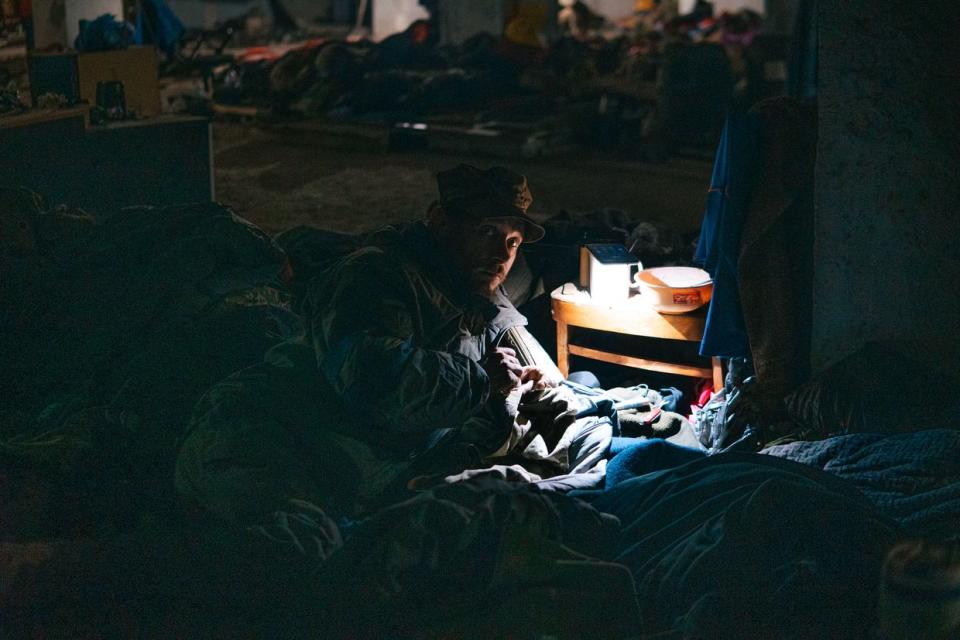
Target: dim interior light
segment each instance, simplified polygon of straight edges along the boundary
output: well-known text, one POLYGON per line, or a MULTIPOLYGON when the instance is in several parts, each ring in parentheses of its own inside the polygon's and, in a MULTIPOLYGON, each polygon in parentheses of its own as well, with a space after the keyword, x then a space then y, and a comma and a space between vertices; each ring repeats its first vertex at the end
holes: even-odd
POLYGON ((637 259, 620 244, 587 244, 581 250, 585 252, 581 259, 581 269, 588 273, 581 273, 581 282, 587 284, 592 299, 598 302, 615 303, 625 301, 630 294, 631 267, 637 263, 637 259))

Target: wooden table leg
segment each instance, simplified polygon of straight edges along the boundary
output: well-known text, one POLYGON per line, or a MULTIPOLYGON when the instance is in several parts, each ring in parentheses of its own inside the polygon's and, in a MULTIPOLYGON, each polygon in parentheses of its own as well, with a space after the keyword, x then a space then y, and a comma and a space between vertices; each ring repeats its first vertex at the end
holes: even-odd
POLYGON ((715 393, 724 387, 724 379, 721 361, 718 357, 712 357, 711 362, 712 360, 713 386, 715 393))
POLYGON ((568 377, 569 371, 568 331, 568 325, 566 322, 556 321, 557 343, 557 366, 564 378, 568 377))

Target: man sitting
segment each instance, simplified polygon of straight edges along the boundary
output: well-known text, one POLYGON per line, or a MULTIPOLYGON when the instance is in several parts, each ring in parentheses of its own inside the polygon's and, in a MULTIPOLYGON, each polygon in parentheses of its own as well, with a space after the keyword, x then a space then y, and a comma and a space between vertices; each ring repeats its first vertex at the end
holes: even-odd
POLYGON ((311 282, 302 306, 306 335, 268 351, 263 363, 237 373, 210 389, 197 407, 177 462, 176 487, 188 500, 221 517, 241 522, 256 522, 295 499, 322 505, 332 513, 353 514, 379 503, 415 475, 455 472, 474 465, 509 441, 512 424, 504 398, 520 384, 543 386, 556 383, 560 375, 529 364, 531 360, 550 363, 544 354, 530 356, 540 347, 523 328, 526 323, 501 290, 522 243, 539 241, 544 232, 526 213, 532 199, 525 177, 498 166, 484 170, 462 164, 437 176, 440 199, 430 207, 427 222, 372 234, 361 247, 311 282), (522 346, 524 363, 510 345, 522 346))

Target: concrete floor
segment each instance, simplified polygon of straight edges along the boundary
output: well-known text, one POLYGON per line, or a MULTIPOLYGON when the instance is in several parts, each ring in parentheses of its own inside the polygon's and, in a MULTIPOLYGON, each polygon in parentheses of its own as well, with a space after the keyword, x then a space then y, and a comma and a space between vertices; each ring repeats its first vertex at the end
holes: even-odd
POLYGON ((357 232, 419 217, 436 195, 434 173, 463 161, 481 166, 504 164, 527 175, 535 200, 530 212, 543 220, 563 210, 573 213, 595 211, 606 207, 624 210, 632 219, 665 222, 683 232, 695 231, 700 224, 711 168, 709 161, 679 158, 660 165, 617 161, 587 154, 546 160, 505 160, 426 153, 404 153, 322 148, 314 137, 237 123, 215 123, 214 128, 216 199, 233 208, 235 212, 272 233, 303 224, 345 232, 357 232))

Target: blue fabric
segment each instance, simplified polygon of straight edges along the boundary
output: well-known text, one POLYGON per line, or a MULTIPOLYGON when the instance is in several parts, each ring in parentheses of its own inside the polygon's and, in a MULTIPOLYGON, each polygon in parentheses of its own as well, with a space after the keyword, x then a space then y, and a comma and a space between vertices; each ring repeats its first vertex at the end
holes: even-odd
POLYGON ((714 638, 840 638, 857 636, 851 630, 871 629, 876 619, 877 590, 885 553, 903 531, 879 513, 851 484, 820 470, 759 454, 723 453, 693 461, 679 467, 644 474, 601 492, 573 491, 569 495, 588 501, 594 508, 620 518, 621 534, 612 560, 627 567, 632 572, 647 636, 714 638))
POLYGON ((163 0, 143 0, 137 18, 134 39, 137 45, 154 44, 172 58, 177 52, 177 45, 184 32, 184 26, 177 16, 166 4, 163 0))
MULTIPOLYGON (((917 537, 946 538, 960 536, 960 432, 952 428, 932 428, 912 433, 863 433, 843 435, 820 441, 803 441, 766 448, 762 453, 794 461, 826 471, 851 483, 884 514, 897 521, 917 537)), ((956 421, 951 420, 943 426, 953 426, 956 421)))
POLYGON ((707 456, 704 451, 678 445, 659 439, 640 440, 635 438, 614 437, 611 442, 610 455, 606 473, 605 488, 609 489, 629 479, 652 472, 675 468, 707 456))
POLYGON ((590 388, 597 389, 602 387, 601 383, 593 373, 589 371, 576 371, 571 373, 567 376, 567 380, 590 388))
POLYGON ((717 151, 695 259, 711 276, 714 286, 699 354, 706 357, 748 357, 750 353, 738 288, 737 264, 741 234, 747 205, 753 187, 758 161, 758 136, 760 125, 759 115, 738 113, 728 117, 717 151))
POLYGON ((682 406, 681 403, 685 395, 680 390, 675 387, 667 387, 659 390, 662 400, 660 407, 663 411, 688 414, 689 404, 682 406))
POLYGON ((92 52, 119 50, 127 48, 134 40, 130 27, 126 22, 118 20, 112 14, 104 14, 91 21, 79 20, 79 31, 74 43, 74 47, 77 51, 92 52))

